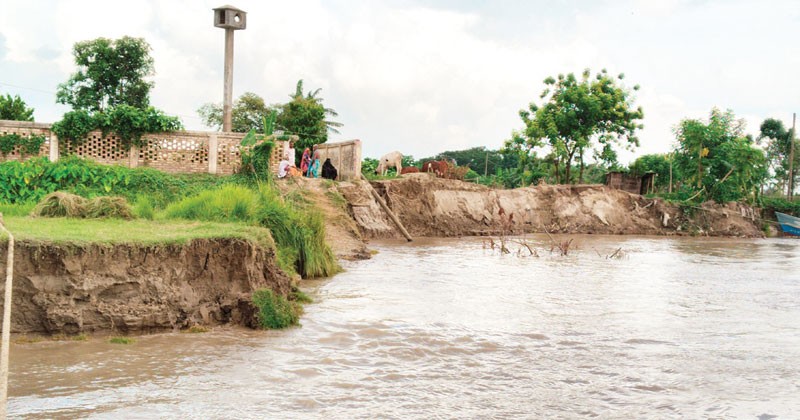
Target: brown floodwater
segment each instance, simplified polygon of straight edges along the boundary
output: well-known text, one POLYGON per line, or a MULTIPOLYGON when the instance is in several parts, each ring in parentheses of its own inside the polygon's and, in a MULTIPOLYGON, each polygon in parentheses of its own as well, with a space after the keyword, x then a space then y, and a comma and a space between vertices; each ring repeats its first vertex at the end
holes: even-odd
POLYGON ((347 263, 346 272, 329 279, 304 283, 315 303, 307 306, 301 327, 280 331, 256 331, 222 327, 205 334, 166 334, 138 337, 134 344, 118 345, 97 337, 84 342, 45 342, 12 345, 9 414, 27 418, 527 418, 797 418, 800 414, 800 241, 787 239, 739 240, 735 239, 575 236, 569 256, 552 254, 546 237, 532 236, 539 258, 484 249, 482 238, 419 240, 412 243, 384 242, 371 244, 378 252, 372 260, 347 263))

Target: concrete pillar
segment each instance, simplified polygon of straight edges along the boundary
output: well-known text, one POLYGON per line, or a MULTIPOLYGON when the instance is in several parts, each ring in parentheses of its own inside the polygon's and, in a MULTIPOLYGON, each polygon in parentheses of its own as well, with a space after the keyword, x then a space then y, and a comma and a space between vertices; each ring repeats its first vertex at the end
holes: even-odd
POLYGON ((225 30, 225 47, 224 70, 224 91, 223 114, 223 132, 232 132, 232 87, 233 65, 234 41, 234 30, 229 28, 225 30))
POLYGON ((218 137, 216 133, 210 133, 208 140, 208 173, 213 174, 217 174, 218 158, 218 137))
POLYGON ((129 158, 128 167, 130 168, 134 168, 138 167, 139 148, 135 145, 131 145, 131 147, 129 151, 129 158))
POLYGON ((59 144, 57 136, 51 132, 50 136, 49 155, 49 160, 52 162, 56 162, 59 158, 59 144))
POLYGON ((362 175, 361 176, 362 156, 362 147, 361 140, 353 140, 353 154, 354 166, 353 164, 354 171, 353 175, 354 179, 360 179, 362 175))

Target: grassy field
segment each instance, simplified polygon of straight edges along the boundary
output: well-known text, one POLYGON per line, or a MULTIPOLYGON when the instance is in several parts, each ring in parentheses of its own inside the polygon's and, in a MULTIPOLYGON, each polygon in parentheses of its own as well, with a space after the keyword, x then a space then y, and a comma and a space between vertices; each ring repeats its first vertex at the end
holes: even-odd
POLYGON ((12 233, 17 241, 32 241, 52 243, 95 244, 138 244, 142 245, 183 244, 195 239, 226 238, 238 238, 248 240, 265 247, 274 248, 274 243, 268 229, 240 223, 228 223, 182 220, 135 220, 129 221, 117 219, 38 218, 19 216, 4 216, 6 226, 12 233))

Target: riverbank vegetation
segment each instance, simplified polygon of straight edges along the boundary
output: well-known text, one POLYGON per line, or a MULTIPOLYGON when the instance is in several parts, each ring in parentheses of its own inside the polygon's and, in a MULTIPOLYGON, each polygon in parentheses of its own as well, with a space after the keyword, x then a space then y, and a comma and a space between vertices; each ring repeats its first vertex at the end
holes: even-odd
POLYGON ((272 238, 266 243, 277 248, 278 264, 284 271, 307 277, 322 277, 332 275, 340 269, 330 248, 324 241, 324 221, 311 204, 298 198, 285 199, 269 180, 260 181, 243 176, 170 175, 153 169, 108 166, 76 158, 67 158, 51 164, 46 158, 36 158, 23 162, 5 162, 0 165, 0 210, 8 216, 10 228, 20 231, 20 237, 42 240, 113 243, 124 241, 159 243, 217 236, 240 235, 252 229, 257 243, 265 243, 253 226, 267 228, 272 238), (56 192, 38 205, 39 215, 72 216, 59 218, 21 217, 35 211, 36 203, 56 192), (113 214, 137 218, 131 221, 113 218, 113 214), (134 204, 130 210, 126 201, 134 204))

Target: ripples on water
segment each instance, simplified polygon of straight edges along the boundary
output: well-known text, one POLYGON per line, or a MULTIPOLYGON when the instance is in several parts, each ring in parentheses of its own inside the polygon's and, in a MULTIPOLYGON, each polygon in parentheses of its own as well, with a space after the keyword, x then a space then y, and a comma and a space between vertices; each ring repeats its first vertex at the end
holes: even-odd
POLYGON ((380 251, 372 260, 349 264, 347 272, 330 279, 306 283, 316 303, 307 306, 302 328, 265 332, 223 327, 207 334, 165 334, 141 337, 132 346, 110 345, 100 340, 16 345, 11 348, 10 414, 21 417, 190 418, 655 418, 797 418, 800 408, 800 240, 732 240, 575 236, 577 247, 567 258, 550 255, 545 239, 536 237, 540 258, 499 255, 483 248, 481 239, 420 240, 410 244, 383 243, 373 246, 380 251), (620 247, 625 258, 605 259, 620 247))

